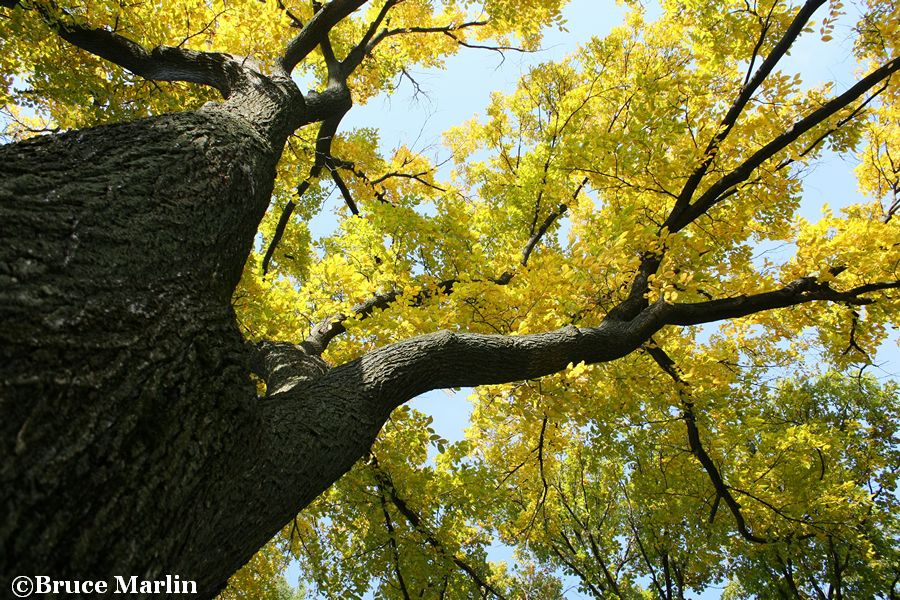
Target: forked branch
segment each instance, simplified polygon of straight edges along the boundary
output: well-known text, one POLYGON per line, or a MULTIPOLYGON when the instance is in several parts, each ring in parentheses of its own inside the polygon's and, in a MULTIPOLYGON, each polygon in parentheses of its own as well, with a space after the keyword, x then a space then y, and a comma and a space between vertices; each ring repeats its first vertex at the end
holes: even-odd
POLYGON ((320 8, 287 46, 283 55, 278 62, 279 68, 286 74, 290 74, 299 62, 311 53, 327 36, 329 31, 342 20, 347 17, 365 4, 367 0, 333 0, 320 8))
MULTIPOLYGON (((758 150, 740 165, 722 177, 708 188, 693 203, 685 204, 684 198, 690 201, 693 190, 686 197, 683 191, 660 231, 675 233, 683 229, 709 211, 712 207, 735 194, 737 185, 747 180, 757 168, 793 143, 802 136, 886 81, 889 77, 900 69, 900 58, 896 58, 872 72, 843 93, 833 98, 803 118, 758 150)), ((618 318, 628 318, 647 307, 646 297, 651 276, 657 272, 663 260, 663 252, 644 252, 627 299, 610 313, 618 318)), ((836 129, 861 113, 864 106, 873 100, 883 89, 883 85, 835 126, 818 138, 802 152, 809 152, 836 129)), ((702 166, 694 174, 704 175, 707 168, 702 166)), ((711 305, 703 302, 704 308, 718 308, 723 305, 711 305)), ((789 165, 793 160, 785 160, 777 168, 789 165)), ((732 108, 742 106, 739 100, 732 108)), ((833 297, 816 299, 839 300, 833 297)), ((714 149, 716 143, 714 139, 710 147, 714 149)))
POLYGON ((673 233, 679 231, 705 213, 726 196, 733 187, 749 178, 753 171, 806 133, 861 97, 900 69, 900 57, 897 57, 873 71, 843 93, 828 101, 819 108, 798 121, 784 132, 759 149, 740 165, 725 175, 708 188, 698 199, 678 213, 673 212, 664 225, 673 233))
MULTIPOLYGON (((327 170, 352 214, 357 216, 360 212, 355 200, 340 171, 347 170, 360 179, 373 189, 375 198, 382 202, 387 202, 384 190, 379 191, 377 186, 392 178, 400 178, 413 180, 424 186, 443 192, 447 191, 424 177, 432 171, 414 173, 388 172, 372 180, 351 162, 337 158, 332 154, 332 144, 340 122, 346 112, 344 111, 323 121, 318 132, 314 153, 315 157, 307 176, 297 188, 295 196, 297 200, 301 199, 315 180, 320 178, 323 170, 327 170)), ((283 237, 297 204, 295 200, 289 200, 285 205, 263 259, 262 270, 264 275, 268 273, 275 252, 283 237)))
POLYGON ((717 133, 710 141, 705 150, 702 162, 688 178, 670 214, 669 220, 674 221, 678 219, 681 212, 687 208, 696 190, 716 156, 720 144, 725 140, 749 101, 759 87, 771 73, 777 64, 785 55, 804 29, 815 11, 824 4, 826 0, 808 0, 801 8, 784 34, 754 74, 744 85, 723 119, 717 133))
POLYGON ((358 43, 348 54, 345 58, 342 64, 346 73, 352 73, 372 51, 377 43, 372 41, 391 9, 403 0, 388 0, 382 7, 375 19, 371 22, 366 32, 358 43))

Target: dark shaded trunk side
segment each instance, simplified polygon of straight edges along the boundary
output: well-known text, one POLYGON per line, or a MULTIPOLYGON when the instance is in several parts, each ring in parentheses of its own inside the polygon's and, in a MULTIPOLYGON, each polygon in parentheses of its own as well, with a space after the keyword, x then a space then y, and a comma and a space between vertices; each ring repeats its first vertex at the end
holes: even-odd
POLYGON ((229 301, 269 199, 280 146, 266 139, 246 121, 221 110, 210 109, 97 128, 0 147, 0 415, 0 485, 4 518, 0 527, 0 584, 5 590, 14 575, 46 574, 58 579, 84 579, 134 575, 150 579, 169 573, 217 588, 272 532, 239 535, 225 551, 233 558, 229 564, 211 564, 194 534, 236 524, 204 522, 204 514, 218 514, 223 482, 235 481, 252 461, 260 431, 255 389, 249 378, 249 355, 235 324, 229 301))

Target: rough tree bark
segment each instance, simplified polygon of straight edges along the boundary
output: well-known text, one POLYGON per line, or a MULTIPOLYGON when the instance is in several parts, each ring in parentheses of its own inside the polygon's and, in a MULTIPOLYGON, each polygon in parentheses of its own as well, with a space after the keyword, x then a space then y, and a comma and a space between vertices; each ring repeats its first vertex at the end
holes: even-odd
MULTIPOLYGON (((275 166, 288 128, 269 117, 280 112, 257 96, 242 97, 222 107, 73 132, 0 148, 0 215, 4 237, 0 255, 0 409, 3 415, 0 472, 4 502, 2 575, 43 574, 72 579, 135 574, 151 578, 168 572, 199 581, 210 594, 279 526, 272 522, 253 535, 258 525, 235 506, 262 501, 260 490, 238 490, 264 454, 266 438, 254 387, 249 378, 252 357, 236 328, 229 301, 271 193, 275 166), (253 122, 232 108, 255 114, 253 122)), ((288 112, 291 102, 286 96, 279 111, 288 112)))
MULTIPOLYGON (((646 281, 659 265, 659 255, 646 255, 629 296, 599 327, 514 337, 437 333, 396 343, 331 369, 318 358, 344 317, 329 321, 302 344, 247 344, 237 330, 230 302, 259 223, 269 203, 277 163, 287 136, 304 124, 340 117, 350 106, 345 77, 372 46, 377 22, 343 63, 336 63, 327 41, 327 30, 364 1, 335 0, 323 7, 294 40, 270 77, 230 61, 226 55, 189 56, 172 49, 148 53, 109 33, 68 25, 57 32, 70 42, 147 76, 202 82, 220 89, 227 100, 200 110, 55 135, 0 147, 0 485, 4 518, 0 526, 0 590, 16 575, 48 575, 56 579, 109 579, 116 574, 154 580, 170 574, 198 582, 204 598, 213 597, 241 565, 280 528, 364 455, 393 408, 428 389, 513 381, 560 371, 569 363, 609 361, 634 351, 663 326, 695 324, 818 300, 866 303, 865 293, 899 286, 893 281, 839 293, 813 279, 801 279, 774 292, 694 304, 646 303, 646 281), (322 93, 302 96, 287 74, 317 44, 325 50, 332 84, 322 93), (260 374, 267 382, 268 396, 259 399, 250 373, 260 374)), ((896 60, 842 103, 843 107, 900 67, 896 60)), ((687 194, 679 226, 695 217, 687 194)))

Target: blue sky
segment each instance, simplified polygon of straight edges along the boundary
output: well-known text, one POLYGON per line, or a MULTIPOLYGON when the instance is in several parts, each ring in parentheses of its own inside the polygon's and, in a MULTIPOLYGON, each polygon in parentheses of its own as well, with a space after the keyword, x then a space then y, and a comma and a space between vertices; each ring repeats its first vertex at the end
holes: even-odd
POLYGON ((411 85, 406 81, 393 96, 374 98, 367 105, 353 108, 343 120, 342 129, 377 126, 380 130, 383 147, 390 149, 401 143, 410 145, 418 139, 417 147, 438 146, 444 131, 484 111, 493 91, 513 92, 520 76, 537 64, 562 58, 595 35, 603 35, 622 21, 625 11, 611 0, 574 0, 565 9, 568 33, 551 28, 545 34, 540 51, 532 53, 505 52, 505 59, 495 52, 464 48, 456 55, 447 60, 445 70, 412 70, 412 74, 425 90, 427 98, 414 98, 411 85))

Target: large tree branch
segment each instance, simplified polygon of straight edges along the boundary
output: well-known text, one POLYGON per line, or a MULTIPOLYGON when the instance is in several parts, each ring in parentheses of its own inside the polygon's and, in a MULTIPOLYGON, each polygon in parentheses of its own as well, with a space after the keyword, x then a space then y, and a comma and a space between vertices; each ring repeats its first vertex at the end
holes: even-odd
POLYGON ((900 288, 900 281, 867 284, 844 291, 835 290, 826 283, 819 283, 815 277, 805 277, 795 281, 778 290, 756 294, 696 303, 687 303, 670 305, 666 312, 665 320, 667 324, 686 326, 742 317, 769 310, 789 307, 813 301, 824 301, 841 302, 858 305, 871 304, 874 300, 863 295, 873 292, 900 288))
POLYGON ((571 326, 551 332, 517 336, 440 332, 408 339, 376 349, 360 358, 332 369, 322 379, 320 384, 329 388, 336 386, 357 390, 361 396, 382 410, 389 411, 406 401, 428 390, 505 383, 540 377, 561 371, 571 363, 585 362, 590 364, 614 360, 632 352, 663 325, 666 305, 658 303, 630 322, 608 320, 596 327, 581 329, 571 326))
POLYGON ((330 30, 341 21, 365 4, 367 0, 333 0, 317 11, 307 24, 287 46, 283 55, 278 62, 278 67, 288 74, 295 68, 297 64, 313 51, 325 38, 330 30))
MULTIPOLYGON (((33 9, 49 27, 55 31, 60 38, 77 47, 115 64, 142 78, 157 81, 182 81, 211 86, 219 90, 223 97, 228 97, 235 84, 244 77, 244 69, 228 54, 197 51, 168 46, 158 46, 149 51, 137 42, 107 29, 91 27, 81 23, 51 3, 35 3, 33 9)), ((4 0, 0 6, 11 8, 19 7, 26 8, 17 0, 4 0)))
MULTIPOLYGON (((581 329, 572 326, 547 333, 513 336, 439 332, 390 344, 325 372, 320 360, 307 361, 309 353, 304 347, 261 346, 268 380, 273 392, 260 402, 261 416, 272 433, 264 437, 269 445, 265 463, 254 468, 270 474, 269 485, 288 496, 297 497, 298 481, 303 483, 297 502, 284 508, 282 517, 286 520, 350 468, 355 461, 365 455, 393 409, 417 395, 433 389, 505 383, 540 377, 564 370, 570 363, 597 363, 615 360, 636 350, 667 324, 694 324, 744 316, 754 312, 819 300, 862 303, 873 302, 863 295, 887 289, 900 289, 900 281, 868 284, 841 292, 806 277, 777 291, 702 303, 672 305, 658 301, 627 321, 607 317, 599 326, 581 329), (338 461, 310 461, 310 456, 339 456, 338 461), (284 366, 293 359, 301 363, 294 371, 284 366)), ((257 475, 249 473, 248 485, 259 486, 257 475)))
POLYGON ((362 396, 386 412, 421 393, 436 389, 507 383, 540 377, 561 371, 571 363, 584 362, 588 364, 612 361, 628 354, 641 346, 657 331, 667 325, 692 325, 742 317, 750 314, 816 301, 868 304, 875 301, 865 295, 873 292, 900 288, 900 281, 867 284, 845 291, 839 291, 808 276, 793 282, 778 290, 751 295, 699 303, 669 304, 659 301, 642 310, 630 320, 615 319, 613 310, 599 326, 588 328, 568 327, 551 332, 516 336, 439 332, 402 341, 379 348, 358 359, 332 369, 320 381, 329 388, 336 385, 358 390, 362 396))

